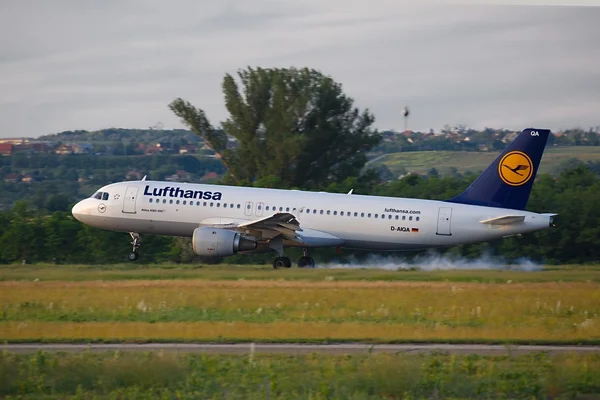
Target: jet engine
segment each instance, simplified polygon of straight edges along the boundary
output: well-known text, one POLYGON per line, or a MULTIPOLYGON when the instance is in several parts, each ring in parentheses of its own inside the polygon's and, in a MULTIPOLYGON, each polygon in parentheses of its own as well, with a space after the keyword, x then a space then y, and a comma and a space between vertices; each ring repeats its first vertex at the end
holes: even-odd
POLYGON ((193 250, 197 255, 204 256, 227 256, 232 255, 240 251, 248 251, 257 249, 257 242, 246 238, 234 231, 224 229, 205 227, 199 227, 194 230, 192 238, 192 244, 193 250))

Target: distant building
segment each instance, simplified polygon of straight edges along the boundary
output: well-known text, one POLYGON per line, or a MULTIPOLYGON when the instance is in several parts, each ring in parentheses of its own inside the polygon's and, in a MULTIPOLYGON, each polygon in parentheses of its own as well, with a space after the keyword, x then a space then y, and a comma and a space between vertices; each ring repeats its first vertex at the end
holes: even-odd
POLYGON ((88 143, 73 143, 75 144, 70 144, 74 154, 88 154, 92 152, 93 148, 92 144, 88 143))
POLYGON ((10 143, 0 143, 0 155, 4 156, 8 156, 12 155, 14 147, 14 145, 10 143))
POLYGON ((18 182, 21 176, 20 174, 16 173, 10 173, 6 175, 5 174, 4 180, 5 182, 10 183, 14 183, 18 182))
POLYGON ((11 144, 16 145, 29 143, 30 139, 28 138, 1 138, 0 140, 0 144, 11 144))
POLYGON ((29 173, 21 178, 21 182, 28 183, 34 182, 35 180, 29 173))
POLYGON ((210 181, 218 179, 218 174, 214 172, 209 172, 202 176, 203 177, 199 180, 204 181, 210 181))
POLYGON ((129 171, 128 171, 125 177, 126 180, 141 180, 142 178, 142 173, 139 171, 135 170, 131 170, 129 171))
POLYGON ((73 149, 71 145, 62 144, 64 145, 59 145, 55 150, 55 154, 60 155, 64 155, 71 154, 73 153, 73 149))
POLYGON ((179 150, 179 154, 193 154, 197 152, 198 150, 197 146, 191 145, 184 145, 186 146, 182 146, 179 150))

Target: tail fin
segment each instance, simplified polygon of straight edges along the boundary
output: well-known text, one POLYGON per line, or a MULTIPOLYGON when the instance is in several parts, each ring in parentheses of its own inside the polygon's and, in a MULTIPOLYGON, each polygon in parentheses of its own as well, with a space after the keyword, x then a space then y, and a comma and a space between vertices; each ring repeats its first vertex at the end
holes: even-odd
POLYGON ((539 129, 529 128, 522 131, 503 153, 462 193, 448 202, 523 210, 525 209, 550 131, 546 129, 539 129))

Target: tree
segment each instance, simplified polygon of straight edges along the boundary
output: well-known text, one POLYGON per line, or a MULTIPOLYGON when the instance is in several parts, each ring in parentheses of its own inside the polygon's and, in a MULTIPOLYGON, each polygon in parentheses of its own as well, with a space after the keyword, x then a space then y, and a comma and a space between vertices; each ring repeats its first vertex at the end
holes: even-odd
POLYGON ((262 178, 271 177, 285 187, 322 188, 331 183, 343 181, 346 177, 359 175, 366 162, 366 152, 380 142, 381 135, 371 128, 375 118, 366 110, 361 112, 353 106, 353 100, 343 93, 341 84, 315 70, 305 68, 275 69, 249 69, 237 71, 241 87, 231 74, 225 74, 222 85, 226 107, 230 115, 222 124, 222 130, 214 129, 203 111, 179 97, 168 106, 191 130, 200 136, 221 158, 228 170, 229 178, 236 183, 253 183, 262 178), (236 138, 237 146, 228 145, 228 137, 236 138))

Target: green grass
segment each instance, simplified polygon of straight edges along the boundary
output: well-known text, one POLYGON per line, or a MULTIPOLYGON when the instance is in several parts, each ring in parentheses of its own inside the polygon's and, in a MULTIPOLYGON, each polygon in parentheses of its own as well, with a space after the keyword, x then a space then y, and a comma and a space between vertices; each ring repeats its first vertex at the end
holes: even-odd
POLYGON ((547 266, 538 271, 525 271, 512 269, 510 265, 502 270, 397 270, 324 268, 306 269, 291 268, 275 270, 270 265, 217 265, 145 264, 127 263, 129 264, 87 265, 56 265, 50 264, 22 265, 18 264, 0 266, 0 281, 84 281, 101 280, 106 281, 129 280, 199 279, 204 280, 262 280, 311 281, 389 281, 466 282, 503 283, 509 281, 516 282, 600 282, 600 265, 581 265, 547 266))
POLYGON ((519 343, 537 341, 560 343, 596 343, 600 338, 600 286, 594 282, 515 282, 507 280, 501 283, 380 281, 327 279, 318 281, 272 279, 254 280, 179 280, 65 281, 14 281, 0 282, 0 341, 47 340, 174 340, 231 341, 265 340, 312 341, 320 340, 339 341, 362 340, 391 341, 488 341, 519 343))
MULTIPOLYGON (((373 162, 372 166, 384 164, 395 174, 399 174, 400 166, 408 171, 420 173, 426 173, 434 166, 440 174, 446 174, 450 172, 450 168, 454 167, 461 173, 468 171, 479 172, 488 167, 500 152, 471 152, 449 151, 425 151, 421 152, 407 152, 391 153, 373 162)), ((540 173, 554 173, 563 162, 571 158, 575 158, 584 162, 591 161, 600 161, 600 146, 576 146, 564 147, 548 147, 544 153, 540 167, 540 173)))
POLYGON ((53 398, 96 399, 130 398, 145 399, 377 399, 385 398, 408 399, 448 398, 455 399, 485 398, 494 399, 569 399, 600 392, 600 355, 561 355, 553 357, 541 353, 517 357, 503 356, 458 356, 442 354, 425 355, 385 354, 355 355, 249 355, 237 356, 160 353, 121 353, 117 352, 68 354, 39 353, 30 355, 0 354, 0 397, 27 399, 53 398))

